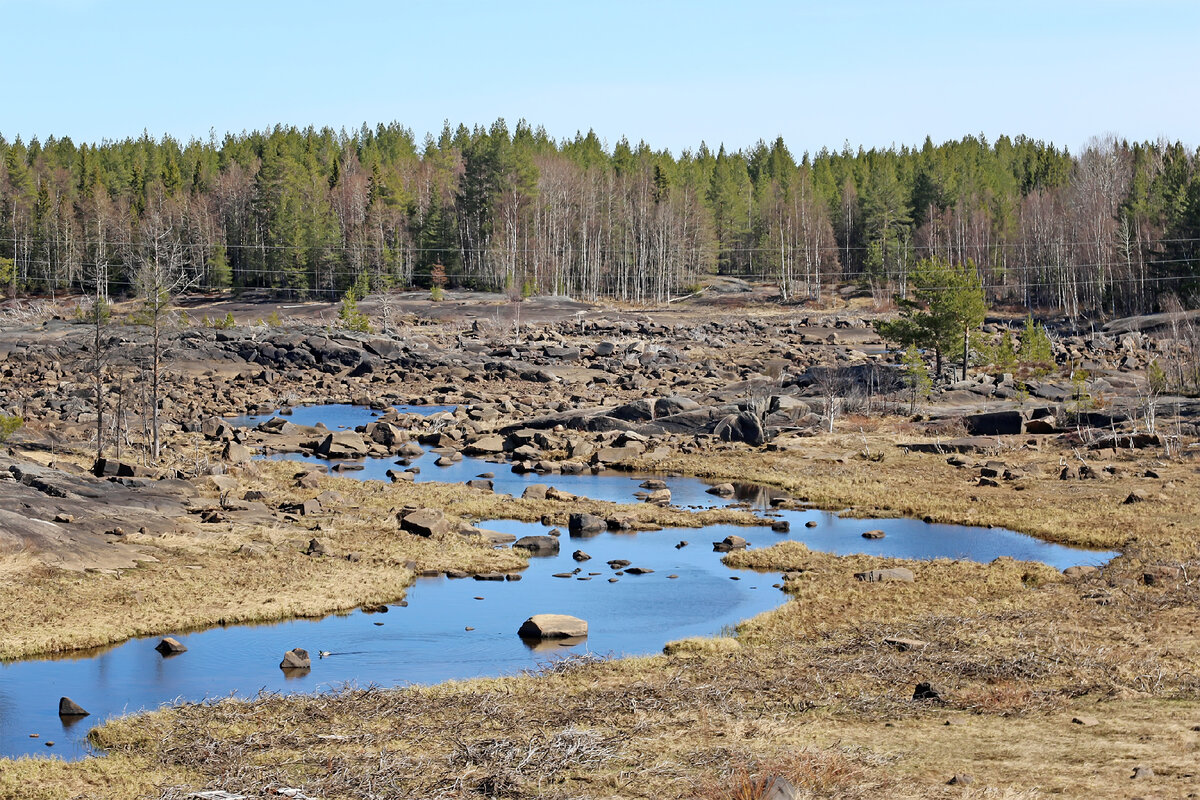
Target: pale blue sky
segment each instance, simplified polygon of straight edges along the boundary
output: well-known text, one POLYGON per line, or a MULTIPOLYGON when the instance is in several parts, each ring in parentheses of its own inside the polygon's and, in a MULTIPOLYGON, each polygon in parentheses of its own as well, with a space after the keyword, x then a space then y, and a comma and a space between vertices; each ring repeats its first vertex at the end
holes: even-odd
POLYGON ((919 144, 928 133, 938 142, 970 133, 1028 135, 1077 149, 1089 136, 1113 132, 1132 139, 1167 137, 1196 145, 1200 113, 1200 3, 1193 0, 1015 0, 1011 2, 688 2, 384 2, 104 0, 0 0, 0 132, 7 138, 69 134, 76 142, 165 133, 184 139, 282 124, 344 127, 397 120, 422 135, 440 130, 443 119, 470 124, 525 118, 558 139, 592 127, 611 144, 623 135, 677 151, 703 141, 737 149, 782 134, 794 153, 852 145, 919 144))

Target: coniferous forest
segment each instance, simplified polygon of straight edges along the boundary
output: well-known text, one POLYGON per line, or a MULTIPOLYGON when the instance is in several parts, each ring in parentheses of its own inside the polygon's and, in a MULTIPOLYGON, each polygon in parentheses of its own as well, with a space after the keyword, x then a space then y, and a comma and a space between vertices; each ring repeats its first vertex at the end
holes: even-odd
POLYGON ((817 297, 831 281, 861 282, 883 296, 905 293, 908 271, 923 257, 978 264, 990 299, 1073 316, 1130 314, 1192 304, 1200 252, 1200 154, 1177 143, 1094 139, 1078 154, 1022 136, 989 142, 982 137, 910 147, 791 153, 782 138, 735 153, 702 145, 678 155, 622 140, 608 148, 593 132, 557 142, 539 128, 499 120, 487 128, 446 127, 421 141, 398 123, 350 132, 282 127, 188 143, 149 137, 77 145, 68 137, 28 141, 0 139, 0 278, 12 293, 135 292, 137 272, 150 262, 176 270, 190 287, 272 287, 300 297, 334 297, 365 276, 374 290, 430 285, 431 274, 446 274, 450 286, 658 303, 715 274, 774 281, 786 301, 817 297))

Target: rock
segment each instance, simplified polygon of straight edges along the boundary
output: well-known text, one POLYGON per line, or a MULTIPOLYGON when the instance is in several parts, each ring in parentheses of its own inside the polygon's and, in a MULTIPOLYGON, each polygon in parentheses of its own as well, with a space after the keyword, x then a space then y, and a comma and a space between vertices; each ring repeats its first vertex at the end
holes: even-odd
POLYGON ((1149 499, 1145 492, 1138 490, 1134 490, 1124 499, 1122 504, 1126 505, 1144 502, 1149 499))
POLYGON ((928 682, 921 682, 916 685, 912 697, 913 700, 937 700, 942 698, 943 694, 940 688, 928 682))
POLYGON ((730 483, 721 483, 713 486, 706 490, 706 493, 720 497, 725 498, 733 497, 735 494, 735 487, 730 483))
POLYGON ((68 524, 72 523, 74 520, 74 516, 66 513, 57 513, 54 518, 53 521, 57 523, 68 524))
POLYGON ((354 431, 339 431, 328 435, 321 441, 316 450, 317 455, 331 459, 355 459, 365 457, 369 452, 369 447, 360 434, 354 431))
POLYGON ((775 776, 767 778, 763 792, 757 796, 759 800, 798 800, 800 795, 794 785, 784 777, 780 776, 775 776))
POLYGON ((883 644, 894 647, 901 652, 924 649, 929 643, 921 640, 893 637, 883 639, 883 644))
POLYGON ((530 484, 525 489, 522 495, 522 499, 537 500, 543 500, 547 499, 548 486, 541 484, 530 484))
POLYGON ((771 531, 778 533, 786 533, 790 532, 790 522, 786 520, 775 520, 771 525, 771 531))
POLYGON ((311 556, 319 556, 328 555, 329 551, 325 542, 318 538, 311 538, 305 550, 305 554, 311 556))
POLYGON ((450 533, 452 526, 450 522, 440 510, 432 509, 418 509, 402 516, 400 520, 400 526, 402 530, 426 538, 436 535, 450 533))
POLYGON ((1070 578, 1076 578, 1095 573, 1099 571, 1098 567, 1089 565, 1076 565, 1066 568, 1063 572, 1064 576, 1070 578))
POLYGON ((522 537, 512 544, 514 548, 518 548, 525 549, 536 555, 547 555, 559 552, 559 541, 556 537, 541 535, 534 535, 522 537))
POLYGON ((648 479, 641 482, 638 487, 649 490, 655 490, 668 489, 667 485, 664 481, 657 479, 648 479))
POLYGON ((861 533, 862 538, 875 540, 876 539, 881 539, 885 538, 885 532, 881 530, 872 530, 861 533))
POLYGON ((915 577, 912 571, 906 568, 890 568, 873 570, 857 573, 854 576, 857 580, 865 582, 884 582, 888 581, 909 582, 915 582, 915 577))
POLYGON ((743 442, 755 446, 763 444, 766 440, 766 435, 761 420, 755 415, 749 412, 741 412, 736 414, 729 415, 719 421, 712 432, 722 441, 733 442, 743 442))
POLYGON ((747 540, 737 535, 729 535, 720 542, 713 542, 713 548, 714 552, 727 552, 744 549, 748 546, 747 540))
POLYGON ((308 652, 301 648, 295 648, 285 653, 283 659, 280 664, 280 668, 285 670, 296 669, 307 669, 311 667, 311 661, 308 652))
POLYGON ((155 650, 164 656, 187 652, 187 647, 172 637, 165 637, 156 645, 155 650))
POLYGON ((1025 420, 1020 411, 997 411, 970 415, 963 417, 962 422, 968 434, 972 436, 985 436, 1016 435, 1022 433, 1025 420))
POLYGON ((586 637, 588 633, 588 625, 586 621, 573 616, 557 614, 536 614, 527 619, 519 628, 518 635, 525 639, 549 639, 586 637))
POLYGON ((388 469, 385 474, 392 483, 415 483, 415 476, 413 473, 406 471, 399 471, 392 469, 388 469))
POLYGON ((1074 724, 1086 727, 1098 726, 1099 722, 1096 718, 1088 716, 1077 716, 1072 718, 1071 722, 1074 724))
POLYGON ((575 561, 580 562, 590 560, 591 556, 584 551, 580 550, 573 551, 572 557, 575 561))
POLYGON ((672 495, 669 489, 664 488, 654 490, 648 493, 644 500, 646 502, 656 504, 665 505, 670 503, 672 495))
POLYGON ((583 535, 599 533, 607 530, 607 522, 601 517, 586 512, 570 513, 568 524, 568 530, 571 535, 583 535))
POLYGON ((650 568, 636 567, 629 567, 624 571, 628 574, 635 575, 650 574, 654 572, 654 570, 650 568))
POLYGON ((805 528, 816 528, 818 524, 815 520, 810 520, 805 522, 805 528))
POLYGON ((466 481, 466 486, 470 488, 486 492, 493 492, 494 490, 493 480, 477 478, 466 481))
POLYGON ((468 455, 491 455, 501 453, 504 451, 505 438, 499 435, 491 434, 479 438, 467 445, 464 449, 464 453, 468 455))
POLYGON ((74 701, 68 697, 61 697, 59 703, 58 712, 59 716, 76 717, 87 716, 91 714, 74 701))
POLYGON ((226 442, 225 446, 222 452, 222 459, 233 464, 242 464, 247 463, 252 460, 252 454, 248 447, 231 440, 226 442))
POLYGON ((1155 772, 1151 767, 1138 766, 1135 768, 1131 779, 1147 779, 1155 777, 1155 772))
POLYGON ((956 774, 947 781, 947 785, 969 785, 974 783, 974 777, 968 774, 956 774))

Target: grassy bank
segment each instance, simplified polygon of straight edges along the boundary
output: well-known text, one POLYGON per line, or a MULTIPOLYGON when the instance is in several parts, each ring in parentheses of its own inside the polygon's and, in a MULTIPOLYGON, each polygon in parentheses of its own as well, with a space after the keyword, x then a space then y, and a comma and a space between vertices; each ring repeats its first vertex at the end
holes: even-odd
POLYGON ((0 658, 6 660, 116 643, 135 636, 171 633, 223 623, 244 623, 319 616, 340 610, 401 599, 412 578, 411 564, 422 570, 460 570, 472 573, 520 570, 527 564, 520 550, 495 550, 483 542, 453 533, 427 539, 399 531, 395 512, 407 505, 448 509, 460 520, 503 518, 538 520, 544 516, 565 528, 569 512, 581 510, 629 515, 648 525, 692 527, 720 522, 754 523, 753 515, 736 511, 712 511, 696 514, 649 505, 621 506, 585 500, 571 503, 515 500, 449 483, 388 484, 333 477, 322 478, 319 488, 302 490, 294 484, 295 465, 284 462, 260 462, 236 473, 239 494, 260 490, 276 505, 302 502, 328 490, 340 496, 321 514, 259 524, 232 522, 197 525, 198 530, 157 537, 131 533, 124 538, 158 559, 121 572, 69 573, 43 566, 26 553, 0 557, 0 588, 8 598, 0 611, 0 658), (310 540, 315 537, 325 543, 329 556, 305 555, 310 540))
POLYGON ((742 790, 772 775, 784 775, 808 797, 1091 797, 1182 796, 1195 787, 1200 717, 1200 642, 1194 617, 1198 587, 1183 580, 1147 586, 1135 581, 1133 561, 1123 558, 1103 573, 1072 582, 1043 566, 1028 563, 908 562, 916 582, 868 584, 853 580, 855 570, 901 563, 866 557, 835 557, 787 543, 726 557, 733 566, 791 571, 786 587, 792 602, 741 626, 738 646, 696 644, 672 649, 674 655, 596 663, 580 660, 551 665, 542 674, 396 690, 363 689, 322 696, 273 697, 184 707, 113 721, 97 733, 111 756, 75 764, 8 762, 0 773, 4 792, 38 783, 28 797, 178 797, 214 787, 258 797, 267 786, 293 786, 327 800, 380 796, 661 797, 740 798, 742 790), (940 700, 912 700, 913 687, 924 680, 940 688, 940 700), (894 636, 922 640, 928 644, 903 650, 883 641, 894 636), (1152 767, 1155 777, 1129 781, 1136 766, 1152 767), (952 775, 970 773, 972 785, 946 786, 952 775))

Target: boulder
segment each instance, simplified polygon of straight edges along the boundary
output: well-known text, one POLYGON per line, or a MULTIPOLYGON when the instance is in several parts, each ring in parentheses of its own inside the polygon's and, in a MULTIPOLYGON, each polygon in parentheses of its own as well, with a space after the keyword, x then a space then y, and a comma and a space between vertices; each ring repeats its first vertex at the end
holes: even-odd
POLYGON ((428 537, 451 532, 452 527, 451 523, 440 510, 432 509, 418 509, 400 516, 400 526, 402 530, 419 536, 428 537))
POLYGON ((525 489, 522 495, 522 499, 539 500, 543 500, 547 499, 547 492, 549 487, 543 484, 530 484, 525 489))
POLYGON ((79 717, 91 715, 87 711, 74 701, 68 697, 61 697, 59 703, 58 712, 59 716, 68 717, 79 717))
POLYGON ((527 619, 519 628, 518 635, 524 639, 554 639, 584 637, 588 636, 588 625, 586 621, 573 616, 557 614, 536 614, 527 619))
POLYGON ((558 539, 552 536, 538 535, 522 537, 514 542, 513 547, 528 550, 533 554, 538 555, 550 555, 558 552, 560 547, 558 539))
POLYGON ((252 458, 252 453, 249 448, 233 440, 228 440, 222 451, 222 459, 233 464, 241 464, 248 463, 252 458))
POLYGON ((760 419, 752 413, 743 411, 736 414, 729 415, 719 421, 712 432, 722 441, 733 442, 743 442, 754 446, 762 445, 766 440, 766 435, 760 419))
POLYGON ((573 513, 569 516, 568 526, 568 530, 571 535, 583 535, 599 533, 607 530, 607 522, 601 517, 585 512, 573 513))
POLYGON ((301 648, 295 648, 286 652, 280 664, 280 668, 285 670, 298 669, 307 669, 311 667, 311 662, 310 657, 307 651, 301 648))
POLYGON ((1024 422, 1024 418, 1019 411, 999 411, 968 415, 962 418, 964 427, 970 436, 983 436, 1016 435, 1022 433, 1024 422))
POLYGON ((463 451, 468 455, 488 455, 497 454, 503 452, 505 441, 504 437, 492 434, 480 437, 466 446, 463 451))
POLYGON ((331 459, 353 459, 365 457, 369 451, 369 447, 360 434, 354 431, 338 431, 328 435, 321 441, 316 450, 317 455, 331 459))
POLYGON ((154 649, 164 656, 177 654, 187 651, 187 647, 172 637, 164 637, 154 649))
POLYGON ((865 582, 915 582, 915 577, 912 571, 906 568, 889 568, 873 570, 857 573, 854 576, 857 580, 865 582))
POLYGON ((748 546, 747 540, 740 536, 736 535, 729 535, 719 542, 713 542, 713 548, 714 552, 727 552, 744 549, 748 546))
POLYGON ((943 693, 940 688, 928 682, 921 682, 915 686, 912 699, 917 700, 937 700, 943 698, 943 693))
POLYGON ((732 483, 723 483, 712 486, 706 490, 706 493, 724 498, 729 498, 735 496, 735 488, 732 483))
POLYGON ((881 530, 871 530, 862 533, 861 536, 866 539, 881 539, 885 538, 885 532, 881 530))

